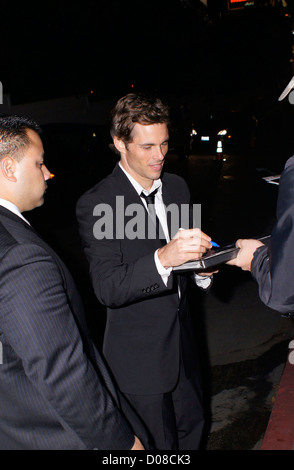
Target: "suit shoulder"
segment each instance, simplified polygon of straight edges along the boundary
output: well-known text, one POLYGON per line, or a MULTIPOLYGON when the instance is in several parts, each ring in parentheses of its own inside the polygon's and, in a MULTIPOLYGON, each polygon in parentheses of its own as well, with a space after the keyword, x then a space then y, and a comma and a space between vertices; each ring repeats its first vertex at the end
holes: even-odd
POLYGON ((286 170, 291 169, 291 171, 294 167, 294 155, 292 156, 286 161, 284 169, 286 170))
POLYGON ((166 182, 168 184, 173 184, 185 186, 187 187, 187 184, 185 180, 180 176, 176 174, 170 173, 164 173, 162 177, 162 181, 166 182))
POLYGON ((76 207, 77 207, 77 210, 85 205, 96 200, 99 201, 99 198, 103 196, 104 199, 107 194, 115 193, 116 184, 111 174, 110 174, 88 190, 78 199, 76 207))

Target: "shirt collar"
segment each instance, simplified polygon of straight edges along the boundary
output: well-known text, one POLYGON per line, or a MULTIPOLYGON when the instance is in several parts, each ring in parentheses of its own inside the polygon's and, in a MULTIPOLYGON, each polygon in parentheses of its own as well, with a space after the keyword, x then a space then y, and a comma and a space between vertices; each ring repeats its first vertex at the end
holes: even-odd
POLYGON ((162 191, 162 184, 161 179, 154 180, 151 189, 148 191, 141 186, 122 166, 119 161, 119 165, 122 170, 126 175, 136 191, 137 191, 138 195, 140 195, 142 191, 147 195, 148 195, 153 191, 158 188, 158 191, 161 195, 162 191))
POLYGON ((4 207, 12 212, 16 215, 23 219, 29 226, 30 224, 23 216, 17 206, 13 203, 7 200, 0 198, 0 205, 4 207))

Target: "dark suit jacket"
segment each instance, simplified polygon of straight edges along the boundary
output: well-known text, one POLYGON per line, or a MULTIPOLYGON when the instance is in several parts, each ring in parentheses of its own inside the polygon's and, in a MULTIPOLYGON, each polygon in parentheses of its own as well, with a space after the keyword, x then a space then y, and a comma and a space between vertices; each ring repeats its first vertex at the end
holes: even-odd
POLYGON ((259 294, 262 301, 268 306, 273 309, 283 313, 287 313, 294 312, 294 291, 293 287, 294 277, 294 156, 287 161, 283 172, 280 179, 279 193, 277 205, 277 221, 271 234, 271 238, 269 248, 263 247, 257 249, 252 262, 251 271, 253 276, 259 284, 259 294))
MULTIPOLYGON (((136 394, 145 394, 164 393, 171 390, 175 385, 178 377, 179 369, 180 349, 188 375, 191 367, 195 376, 196 358, 192 329, 186 306, 186 292, 187 280, 185 276, 170 275, 167 287, 156 269, 154 258, 154 251, 161 246, 159 239, 140 239, 116 238, 114 229, 114 238, 97 240, 94 235, 93 228, 98 219, 93 213, 94 207, 99 204, 108 204, 113 210, 114 222, 123 215, 121 210, 116 210, 117 196, 124 196, 124 208, 133 203, 144 206, 141 199, 124 173, 117 164, 113 173, 82 196, 77 205, 77 214, 82 242, 90 267, 90 273, 96 295, 100 302, 107 307, 107 321, 104 340, 104 354, 122 392, 136 394), (181 302, 178 295, 178 278, 181 285, 181 302)), ((163 174, 162 179, 164 204, 168 206, 173 203, 181 209, 181 204, 190 205, 190 196, 188 188, 183 179, 176 175, 163 174)), ((124 218, 126 226, 133 216, 124 218)), ((147 226, 147 210, 146 212, 145 229, 147 226)))
POLYGON ((0 367, 0 449, 26 450, 48 449, 130 449, 133 443, 133 433, 115 405, 116 393, 102 361, 89 338, 82 303, 70 274, 62 262, 50 247, 18 216, 0 206, 0 338, 3 348, 3 363, 0 367))

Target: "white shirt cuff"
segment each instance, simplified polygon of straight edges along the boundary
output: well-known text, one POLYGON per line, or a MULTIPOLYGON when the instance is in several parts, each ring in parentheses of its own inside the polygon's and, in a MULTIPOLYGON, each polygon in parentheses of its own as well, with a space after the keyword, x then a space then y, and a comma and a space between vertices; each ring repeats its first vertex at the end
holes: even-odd
POLYGON ((156 250, 154 254, 154 258, 156 266, 157 269, 160 276, 161 276, 164 283, 167 286, 168 279, 170 274, 172 270, 172 268, 164 268, 159 260, 158 255, 158 250, 156 250))
POLYGON ((211 284, 212 280, 212 276, 201 276, 194 273, 194 279, 197 286, 203 289, 207 289, 211 284))

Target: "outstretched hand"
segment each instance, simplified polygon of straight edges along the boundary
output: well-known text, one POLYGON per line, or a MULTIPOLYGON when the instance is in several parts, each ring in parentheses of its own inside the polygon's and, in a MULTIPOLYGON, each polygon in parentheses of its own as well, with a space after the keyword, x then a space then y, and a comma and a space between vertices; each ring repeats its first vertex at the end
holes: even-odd
POLYGON ((251 271, 251 265, 253 258, 255 252, 258 247, 265 245, 261 241, 254 239, 239 239, 236 243, 236 247, 240 248, 239 253, 238 251, 237 257, 227 262, 226 264, 236 266, 240 268, 245 271, 251 271))
POLYGON ((135 435, 135 439, 133 447, 132 446, 131 450, 145 450, 145 449, 142 444, 140 440, 135 435))

